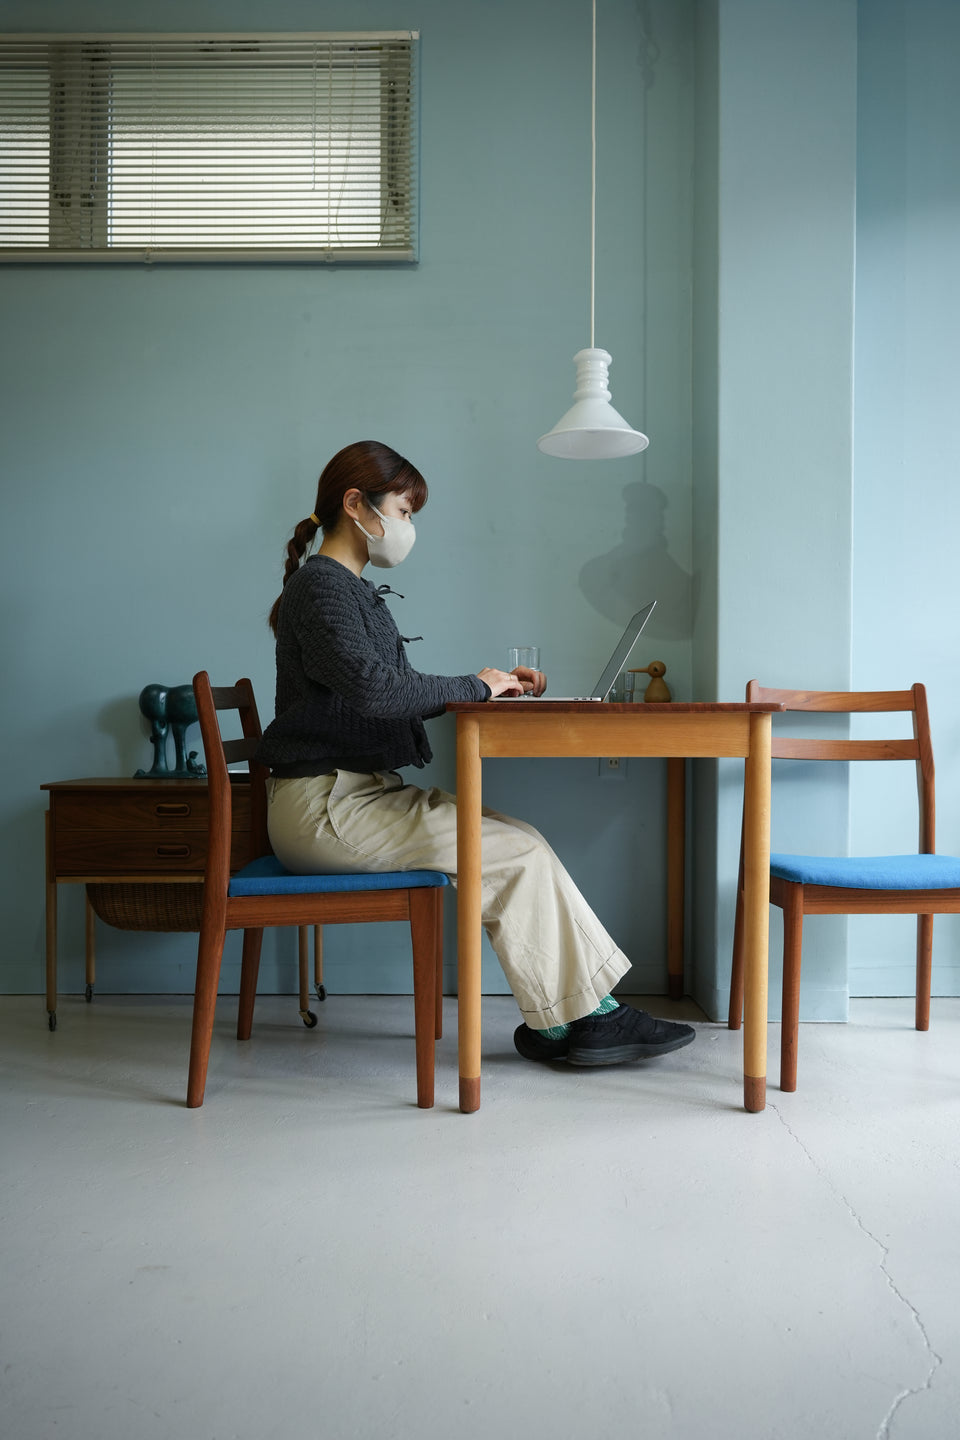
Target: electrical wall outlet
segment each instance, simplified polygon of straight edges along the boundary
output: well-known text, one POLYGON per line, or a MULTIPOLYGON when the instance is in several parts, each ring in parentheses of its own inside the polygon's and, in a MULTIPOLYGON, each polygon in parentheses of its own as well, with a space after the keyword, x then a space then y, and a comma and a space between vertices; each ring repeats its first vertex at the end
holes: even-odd
POLYGON ((623 757, 604 757, 599 759, 599 774, 601 778, 612 779, 624 779, 627 771, 627 759, 623 757))

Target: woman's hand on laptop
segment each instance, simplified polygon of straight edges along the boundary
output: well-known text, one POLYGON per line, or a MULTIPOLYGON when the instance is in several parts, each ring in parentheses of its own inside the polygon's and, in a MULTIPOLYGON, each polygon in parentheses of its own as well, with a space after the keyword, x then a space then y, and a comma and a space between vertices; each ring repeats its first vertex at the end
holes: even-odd
POLYGON ((509 673, 495 668, 484 668, 478 674, 479 678, 490 688, 492 698, 504 695, 509 696, 518 696, 523 694, 526 689, 532 689, 530 685, 524 686, 517 673, 509 673))
POLYGON ((523 666, 518 666, 511 673, 520 680, 524 692, 540 697, 545 691, 547 682, 545 672, 523 666))

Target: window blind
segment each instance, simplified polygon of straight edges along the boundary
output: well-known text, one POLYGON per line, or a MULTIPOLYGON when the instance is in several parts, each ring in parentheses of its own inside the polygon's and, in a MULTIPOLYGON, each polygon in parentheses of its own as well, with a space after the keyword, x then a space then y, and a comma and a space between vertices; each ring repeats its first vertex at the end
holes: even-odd
POLYGON ((0 36, 0 260, 416 260, 417 203, 416 32, 340 33, 323 34, 0 36))

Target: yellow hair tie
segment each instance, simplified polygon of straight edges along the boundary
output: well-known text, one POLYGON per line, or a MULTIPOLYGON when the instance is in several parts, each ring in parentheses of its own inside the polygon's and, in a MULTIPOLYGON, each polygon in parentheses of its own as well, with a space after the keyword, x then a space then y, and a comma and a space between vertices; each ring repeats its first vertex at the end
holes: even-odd
POLYGON ((308 518, 314 522, 315 526, 319 529, 321 523, 319 519, 316 514, 311 512, 310 516, 308 518))

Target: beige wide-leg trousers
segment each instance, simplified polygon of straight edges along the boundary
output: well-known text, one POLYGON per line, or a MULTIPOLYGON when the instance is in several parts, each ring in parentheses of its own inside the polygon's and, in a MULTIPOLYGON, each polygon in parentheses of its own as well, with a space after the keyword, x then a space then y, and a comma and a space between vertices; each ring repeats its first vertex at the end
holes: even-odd
MULTIPOLYGON (((482 823, 482 921, 527 1025, 540 1030, 589 1015, 631 965, 598 921, 551 848, 534 828, 485 808, 482 823)), ((442 870, 456 883, 456 798, 437 788, 425 790, 405 783, 397 773, 362 774, 340 771, 317 777, 268 781, 268 831, 276 855, 293 873, 348 873, 422 869, 442 870)))

